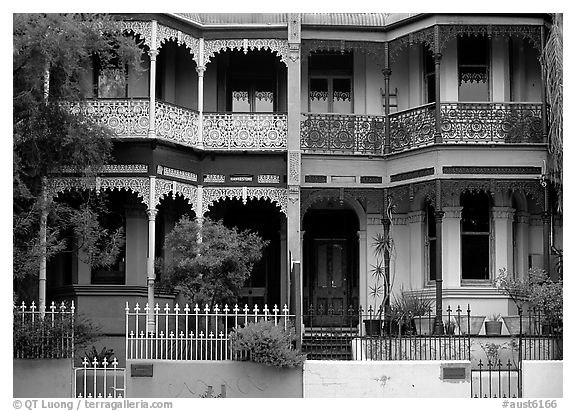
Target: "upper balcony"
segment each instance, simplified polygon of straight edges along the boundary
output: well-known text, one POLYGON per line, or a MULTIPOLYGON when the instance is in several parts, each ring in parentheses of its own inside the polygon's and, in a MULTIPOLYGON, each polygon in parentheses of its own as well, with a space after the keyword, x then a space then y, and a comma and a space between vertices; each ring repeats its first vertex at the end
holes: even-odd
MULTIPOLYGON (((289 58, 288 40, 265 32, 241 31, 226 39, 195 37, 157 23, 157 39, 146 38, 144 45, 158 51, 143 59, 141 73, 127 73, 119 69, 119 75, 108 77, 95 66, 86 84, 94 90, 93 99, 73 109, 85 111, 113 130, 118 138, 155 138, 203 150, 244 151, 286 151, 288 146, 288 95, 292 96, 291 110, 300 95, 300 110, 289 115, 301 116, 300 133, 289 138, 298 139, 303 153, 363 155, 385 155, 437 144, 545 144, 547 114, 542 103, 545 97, 539 61, 542 35, 537 18, 515 26, 446 24, 419 25, 415 31, 405 30, 378 39, 367 32, 350 40, 334 39, 349 35, 335 28, 327 39, 315 39, 316 31, 302 36, 300 58, 289 58), (299 84, 288 85, 288 65, 300 67, 299 84), (238 35, 253 36, 242 39, 238 35)), ((132 21, 126 29, 137 37, 148 36, 149 31, 139 25, 132 21)))
MULTIPOLYGON (((199 111, 156 100, 155 105, 155 137, 161 139, 186 146, 209 150, 231 150, 280 151, 287 149, 287 115, 280 113, 202 113, 203 127, 202 136, 199 136, 199 111)), ((94 117, 98 123, 111 129, 117 138, 145 138, 149 136, 150 126, 150 100, 145 98, 131 98, 129 99, 97 99, 89 100, 82 106, 76 105, 72 108, 72 112, 80 111, 94 117)))

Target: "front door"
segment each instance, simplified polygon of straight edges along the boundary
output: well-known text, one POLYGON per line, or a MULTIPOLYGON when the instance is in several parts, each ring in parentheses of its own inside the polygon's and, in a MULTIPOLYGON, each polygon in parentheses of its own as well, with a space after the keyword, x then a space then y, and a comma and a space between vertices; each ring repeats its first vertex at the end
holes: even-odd
POLYGON ((345 325, 346 321, 345 315, 348 307, 348 301, 350 266, 348 262, 348 245, 346 239, 314 239, 312 247, 312 258, 313 262, 310 294, 310 298, 315 310, 315 317, 312 325, 321 325, 326 326, 345 325))

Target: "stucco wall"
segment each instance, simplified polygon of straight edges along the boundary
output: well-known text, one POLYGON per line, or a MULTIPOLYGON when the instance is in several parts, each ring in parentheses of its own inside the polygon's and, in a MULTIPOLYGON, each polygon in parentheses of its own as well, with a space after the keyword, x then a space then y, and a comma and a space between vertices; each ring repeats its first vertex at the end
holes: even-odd
POLYGON ((250 362, 216 361, 177 362, 165 361, 128 361, 127 368, 127 392, 130 397, 137 398, 178 398, 199 397, 206 392, 208 386, 212 386, 215 394, 220 394, 223 384, 225 387, 226 397, 237 398, 274 398, 283 397, 302 398, 302 369, 280 369, 250 362), (132 377, 131 364, 153 364, 153 377, 132 377))
POLYGON ((523 361, 522 366, 522 376, 523 398, 561 398, 563 395, 563 361, 523 361))
POLYGON ((17 359, 13 359, 13 396, 16 398, 71 398, 72 388, 72 366, 71 359, 27 359, 23 360, 17 359))
POLYGON ((366 362, 345 361, 306 361, 304 365, 304 397, 398 397, 402 398, 413 397, 470 398, 470 364, 466 361, 375 361, 366 362), (442 367, 462 367, 466 369, 466 378, 462 380, 442 380, 442 367))

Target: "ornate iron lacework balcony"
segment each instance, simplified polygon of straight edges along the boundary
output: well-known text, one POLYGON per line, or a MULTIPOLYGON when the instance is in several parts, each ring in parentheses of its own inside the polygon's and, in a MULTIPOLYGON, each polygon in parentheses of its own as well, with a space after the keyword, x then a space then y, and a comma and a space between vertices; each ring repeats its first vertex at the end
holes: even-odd
MULTIPOLYGON (((204 113, 203 147, 207 149, 218 150, 285 150, 287 146, 287 115, 277 113, 204 113)), ((71 106, 71 112, 76 113, 82 112, 97 119, 98 123, 108 127, 120 138, 147 137, 149 127, 149 101, 146 97, 132 99, 95 99, 71 106)), ((200 146, 199 135, 199 112, 157 100, 156 105, 156 137, 180 144, 195 147, 200 146)))
POLYGON ((334 152, 352 154, 381 154, 383 149, 385 120, 383 116, 332 114, 303 113, 301 128, 301 148, 308 152, 334 152))
POLYGON ((273 113, 203 113, 203 139, 204 147, 213 150, 287 150, 287 114, 273 113))
POLYGON ((485 143, 545 143, 543 132, 542 115, 543 104, 539 103, 471 103, 457 102, 455 103, 441 103, 442 128, 442 137, 444 142, 485 143))
POLYGON ((434 103, 398 112, 390 115, 390 146, 392 152, 396 152, 429 145, 434 143, 434 136, 436 120, 435 119, 435 103, 434 103))

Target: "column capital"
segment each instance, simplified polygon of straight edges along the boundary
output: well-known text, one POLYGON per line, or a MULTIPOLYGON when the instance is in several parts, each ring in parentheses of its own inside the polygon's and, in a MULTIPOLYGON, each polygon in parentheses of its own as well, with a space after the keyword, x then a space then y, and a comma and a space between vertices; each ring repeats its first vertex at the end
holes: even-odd
POLYGON ((381 70, 383 75, 384 75, 385 78, 389 78, 391 76, 392 72, 393 71, 389 68, 385 68, 381 70))
POLYGON ((425 211, 419 210, 408 213, 408 222, 412 224, 413 223, 422 223, 425 221, 426 213, 425 211))
POLYGON ((154 221, 156 217, 158 210, 154 208, 155 209, 147 209, 146 212, 148 216, 149 220, 150 221, 154 221))
POLYGON ((442 59, 442 53, 434 53, 433 56, 433 58, 436 64, 440 64, 440 63, 442 59))
POLYGON ((444 218, 456 219, 460 219, 463 207, 459 206, 455 206, 457 207, 443 207, 442 211, 444 212, 444 218))
POLYGON ((159 53, 160 52, 156 49, 152 49, 154 50, 150 50, 148 53, 149 56, 151 61, 155 61, 157 56, 159 53))
POLYGON ((443 217, 444 219, 445 211, 434 211, 434 215, 436 223, 442 223, 443 217))
POLYGON ((530 213, 526 212, 521 212, 517 211, 516 213, 516 217, 517 223, 522 224, 528 224, 530 219, 530 213))
POLYGON ((510 207, 492 207, 492 214, 495 220, 496 219, 513 220, 514 216, 515 209, 510 207))
POLYGON ((196 69, 197 72, 199 77, 203 77, 206 70, 206 66, 204 65, 200 65, 202 66, 197 66, 196 69))

